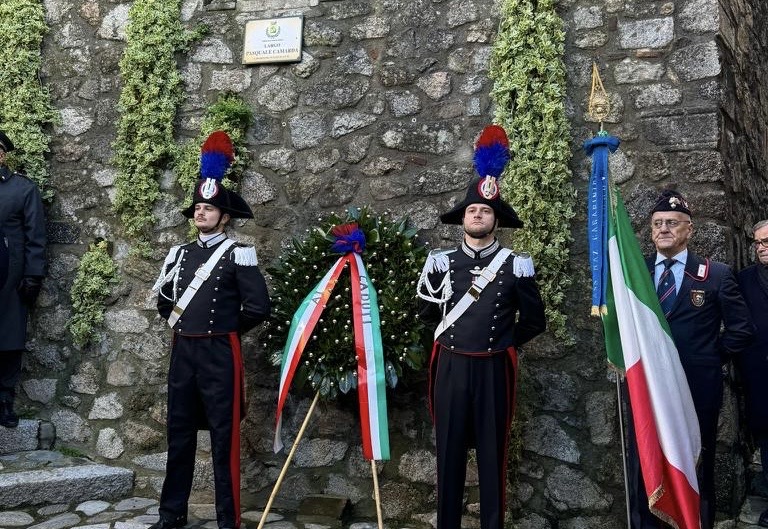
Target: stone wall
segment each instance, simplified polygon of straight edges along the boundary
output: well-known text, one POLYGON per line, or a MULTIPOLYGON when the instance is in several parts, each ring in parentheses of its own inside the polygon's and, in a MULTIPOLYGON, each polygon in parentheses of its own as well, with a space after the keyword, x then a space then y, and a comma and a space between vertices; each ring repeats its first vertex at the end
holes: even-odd
MULTIPOLYGON (((274 261, 288 237, 300 236, 321 213, 357 204, 408 216, 432 245, 452 244, 458 232, 439 225, 436 217, 461 198, 472 171, 472 141, 492 115, 486 66, 497 21, 492 0, 183 0, 182 17, 187 24, 207 23, 212 33, 179 60, 187 97, 178 120, 178 141, 196 136, 205 109, 224 90, 239 93, 251 106, 257 120, 248 134, 250 158, 242 190, 257 218, 234 229, 236 238, 257 245, 261 263, 274 261), (250 19, 304 14, 304 52, 298 64, 241 66, 243 27, 250 19)), ((162 180, 163 197, 156 205, 155 261, 132 258, 111 210, 115 169, 110 162, 120 84, 118 72, 129 3, 112 0, 45 0, 51 31, 44 44, 44 78, 63 117, 50 149, 55 199, 50 208, 51 268, 33 323, 32 353, 27 356, 20 400, 27 412, 54 421, 61 446, 76 448, 100 460, 137 469, 137 493, 157 497, 164 470, 164 426, 168 331, 156 315, 150 289, 167 247, 184 240, 188 227, 179 212, 180 192, 170 171, 162 180), (97 236, 113 242, 123 281, 112 296, 98 345, 81 350, 73 346, 64 326, 71 313, 68 294, 80 256, 97 236)), ((726 196, 754 204, 743 194, 748 178, 723 171, 721 109, 723 78, 718 45, 719 16, 716 0, 641 1, 605 0, 561 0, 560 7, 567 29, 568 105, 573 124, 574 174, 582 212, 589 167, 578 146, 598 128, 585 117, 592 61, 597 60, 614 107, 605 127, 624 141, 611 163, 643 242, 649 238, 645 214, 660 187, 674 183, 690 200, 697 216, 696 251, 722 260, 733 258, 729 228, 746 222, 727 206, 726 196)), ((574 345, 564 345, 545 334, 522 351, 521 406, 528 420, 520 436, 525 448, 509 491, 519 528, 620 527, 625 522, 615 386, 607 372, 598 320, 589 319, 585 213, 575 220, 571 273, 574 280, 566 307, 574 345)), ((351 498, 356 516, 375 516, 370 465, 362 458, 352 399, 318 406, 276 503, 291 509, 308 493, 335 493, 351 498)), ((403 382, 389 398, 393 459, 378 466, 385 518, 414 524, 434 522, 434 444, 423 375, 403 382)), ((249 408, 243 431, 244 502, 263 506, 285 458, 271 453, 277 378, 254 334, 244 339, 249 385, 249 408)), ((284 431, 290 445, 311 402, 298 393, 288 400, 284 431)), ((211 472, 203 432, 194 497, 209 496, 211 472)), ((467 526, 478 526, 476 474, 470 467, 467 526)), ((724 448, 735 442, 725 429, 724 448)), ((724 498, 721 507, 728 511, 733 500, 724 498)))
POLYGON ((765 103, 767 96, 765 84, 761 82, 768 72, 768 63, 763 59, 768 51, 768 28, 765 23, 768 18, 768 6, 758 1, 721 2, 722 21, 720 35, 721 50, 723 58, 723 80, 721 152, 723 159, 729 161, 724 165, 732 225, 736 228, 732 242, 741 264, 751 264, 743 259, 746 254, 752 257, 753 252, 744 244, 751 234, 751 227, 756 221, 768 218, 768 206, 763 199, 768 189, 768 108, 765 103))

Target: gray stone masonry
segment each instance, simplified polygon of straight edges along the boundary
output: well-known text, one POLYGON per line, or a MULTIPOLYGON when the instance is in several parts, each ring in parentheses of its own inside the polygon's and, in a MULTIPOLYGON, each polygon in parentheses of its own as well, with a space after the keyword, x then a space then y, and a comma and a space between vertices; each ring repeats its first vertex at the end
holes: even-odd
MULTIPOLYGON (((571 124, 572 168, 578 203, 569 266, 572 283, 563 308, 568 318, 569 344, 546 333, 523 348, 518 402, 529 418, 521 427, 522 459, 513 462, 508 487, 509 523, 523 529, 624 527, 625 511, 614 380, 606 365, 600 321, 588 317, 589 282, 585 213, 589 164, 579 146, 600 127, 586 115, 592 63, 597 63, 612 105, 605 127, 623 141, 610 163, 645 251, 650 250, 646 213, 661 187, 675 185, 690 201, 697 223, 691 247, 698 253, 738 265, 748 262, 743 230, 766 212, 768 142, 766 106, 768 8, 763 0, 558 0, 566 34, 567 110, 571 124)), ((256 247, 264 269, 276 260, 291 237, 302 237, 320 215, 355 205, 410 217, 422 241, 438 248, 455 244, 460 232, 440 225, 437 216, 462 199, 472 174, 472 146, 479 131, 494 120, 489 61, 499 17, 495 0, 180 0, 180 17, 186 26, 208 25, 208 36, 177 56, 186 98, 173 125, 180 146, 197 135, 206 109, 224 92, 236 92, 252 109, 255 121, 246 134, 248 152, 241 189, 257 219, 231 227, 232 236, 256 247), (248 66, 241 64, 244 24, 251 19, 302 15, 305 21, 300 62, 248 66)), ((101 464, 130 470, 108 475, 98 486, 109 496, 128 493, 127 475, 135 471, 132 495, 157 500, 165 467, 165 424, 169 336, 166 324, 157 317, 151 288, 168 246, 186 241, 188 228, 179 212, 183 197, 170 167, 162 176, 150 259, 135 258, 112 209, 117 171, 112 161, 121 85, 119 70, 131 2, 114 0, 42 0, 50 30, 44 38, 41 77, 62 120, 52 132, 49 160, 55 197, 48 207, 50 270, 32 320, 17 408, 26 419, 15 433, 0 432, 0 447, 8 435, 21 435, 33 450, 31 432, 38 420, 56 429, 55 449, 75 449, 101 464), (66 328, 73 311, 69 293, 81 256, 97 237, 111 242, 121 278, 109 299, 105 320, 92 347, 77 348, 66 328)), ((296 512, 303 498, 322 494, 349 498, 353 520, 376 520, 370 463, 362 457, 356 407, 341 401, 318 405, 274 505, 284 513, 296 512)), ((377 463, 383 511, 388 527, 429 527, 435 524, 434 438, 426 400, 426 373, 417 373, 388 394, 392 460, 377 463)), ((286 455, 271 452, 278 377, 255 331, 242 337, 248 385, 248 410, 242 426, 242 492, 250 509, 264 507, 286 455)), ((719 460, 721 529, 748 526, 762 500, 754 499, 748 515, 738 513, 751 471, 739 462, 736 408, 731 397, 724 411, 719 460)), ((2 528, 37 523, 40 527, 72 527, 82 523, 125 528, 151 524, 156 507, 142 507, 132 516, 116 515, 113 506, 89 516, 66 504, 55 515, 30 511, 0 519, 2 528)), ((192 502, 209 505, 213 494, 207 432, 200 432, 192 502)), ((311 399, 292 391, 283 417, 285 445, 292 446, 311 399)), ((477 472, 472 454, 468 467, 465 527, 479 527, 477 472)), ((16 480, 16 496, 36 501, 58 473, 52 468, 38 486, 16 480)), ((503 242, 518 250, 512 234, 502 233, 503 242)), ((294 521, 280 520, 272 528, 294 527, 294 521)))

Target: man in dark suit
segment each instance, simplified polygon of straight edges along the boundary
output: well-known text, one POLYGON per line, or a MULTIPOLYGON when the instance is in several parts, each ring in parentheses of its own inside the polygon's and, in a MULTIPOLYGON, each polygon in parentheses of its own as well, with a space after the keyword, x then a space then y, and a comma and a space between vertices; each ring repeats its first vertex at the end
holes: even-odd
MULTIPOLYGON (((760 449, 763 476, 768 483, 768 268, 768 218, 755 224, 753 228, 753 235, 755 252, 758 262, 754 265, 746 268, 738 274, 737 279, 755 325, 755 339, 744 352, 738 362, 746 393, 746 407, 749 426, 753 437, 760 449)), ((760 517, 758 526, 768 527, 768 510, 764 510, 760 517)))
MULTIPOLYGON (((195 189, 191 205, 181 212, 193 221, 199 235, 194 242, 171 248, 153 290, 159 291, 157 307, 161 317, 167 320, 173 332, 168 382, 167 438, 168 456, 159 509, 160 520, 149 529, 176 529, 186 525, 189 498, 192 485, 198 429, 209 429, 214 475, 217 521, 220 529, 237 529, 240 525, 240 422, 244 415, 244 377, 240 337, 265 319, 270 314, 270 301, 265 281, 259 269, 255 247, 237 244, 226 236, 225 227, 231 218, 253 218, 253 213, 243 198, 219 184, 228 165, 219 151, 214 151, 209 160, 203 152, 201 175, 206 176, 195 189)), ((230 139, 220 130, 210 136, 203 148, 210 143, 232 156, 230 139)))
POLYGON ((15 428, 18 424, 18 417, 14 410, 14 401, 22 364, 22 354, 26 347, 26 335, 28 313, 38 297, 46 270, 45 248, 46 244, 46 228, 42 201, 37 185, 23 174, 11 170, 5 163, 6 153, 14 151, 14 145, 5 133, 0 130, 0 230, 2 234, 0 256, 0 273, 5 272, 0 293, 0 302, 3 308, 3 315, 0 319, 0 426, 15 428))
MULTIPOLYGON (((752 326, 747 308, 729 266, 699 256, 688 250, 688 244, 693 232, 691 210, 682 195, 672 190, 665 190, 654 205, 651 218, 652 239, 657 251, 647 261, 686 376, 699 422, 702 448, 698 473, 701 504, 702 529, 713 529, 715 510, 714 469, 718 417, 723 395, 723 366, 728 360, 742 352, 751 340, 752 326)), ((663 524, 649 512, 647 499, 639 470, 634 437, 629 419, 629 474, 632 529, 658 528, 663 524)))

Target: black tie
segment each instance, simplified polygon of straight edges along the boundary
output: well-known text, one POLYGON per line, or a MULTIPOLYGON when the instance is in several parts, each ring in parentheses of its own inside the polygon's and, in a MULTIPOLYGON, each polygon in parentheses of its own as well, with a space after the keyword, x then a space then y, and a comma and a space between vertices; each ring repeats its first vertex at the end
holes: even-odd
POLYGON ((663 261, 664 266, 664 270, 660 278, 657 290, 657 294, 663 311, 665 316, 668 316, 672 310, 676 297, 676 292, 675 277, 671 270, 671 267, 676 261, 670 258, 663 261))

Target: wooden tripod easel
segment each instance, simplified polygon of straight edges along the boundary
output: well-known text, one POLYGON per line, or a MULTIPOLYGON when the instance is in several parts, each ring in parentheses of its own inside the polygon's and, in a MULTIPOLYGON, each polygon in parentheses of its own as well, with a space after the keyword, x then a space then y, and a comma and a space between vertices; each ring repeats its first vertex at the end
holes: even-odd
MULTIPOLYGON (((320 393, 317 392, 312 402, 305 418, 298 432, 295 440, 289 452, 280 474, 276 482, 262 515, 257 529, 262 529, 265 523, 273 502, 278 492, 282 482, 287 472, 288 467, 293 458, 295 452, 309 422, 311 416, 319 399, 320 393)), ((377 513, 378 529, 383 529, 383 521, 378 480, 376 464, 375 460, 371 460, 371 467, 374 485, 374 495, 377 513)))

